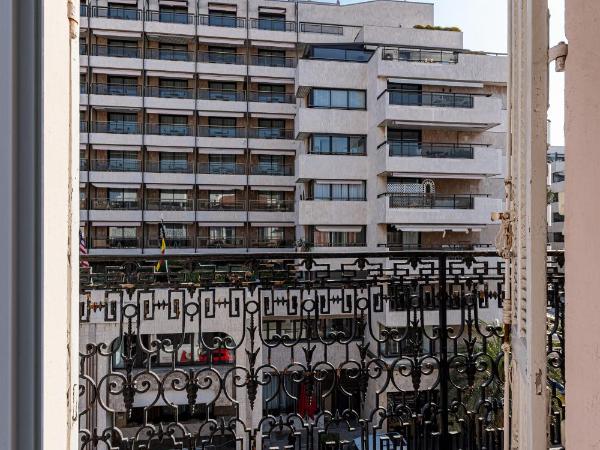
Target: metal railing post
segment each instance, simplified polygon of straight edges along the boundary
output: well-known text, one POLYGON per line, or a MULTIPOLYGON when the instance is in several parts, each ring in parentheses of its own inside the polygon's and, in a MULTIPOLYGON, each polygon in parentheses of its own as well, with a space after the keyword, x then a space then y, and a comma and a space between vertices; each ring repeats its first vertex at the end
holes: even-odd
POLYGON ((446 280, 447 260, 445 254, 441 254, 438 259, 439 281, 439 327, 440 349, 440 434, 439 450, 444 450, 449 449, 449 443, 448 404, 449 372, 447 355, 448 351, 447 312, 447 301, 446 280))

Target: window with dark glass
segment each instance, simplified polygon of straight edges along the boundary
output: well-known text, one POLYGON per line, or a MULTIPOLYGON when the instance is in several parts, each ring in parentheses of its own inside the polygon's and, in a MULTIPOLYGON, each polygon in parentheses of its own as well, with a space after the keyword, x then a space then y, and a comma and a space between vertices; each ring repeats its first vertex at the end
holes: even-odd
POLYGON ((137 114, 133 113, 128 113, 108 112, 108 126, 106 131, 110 133, 120 133, 133 134, 138 132, 137 114))
POLYGON ((280 84, 259 84, 257 97, 259 102, 280 103, 285 103, 285 86, 280 84))
POLYGON ((310 137, 310 149, 311 153, 320 154, 343 154, 362 155, 366 154, 366 140, 365 136, 341 135, 323 135, 317 134, 310 137))
POLYGON ((285 13, 268 13, 259 11, 258 18, 258 29, 277 31, 286 31, 285 13))
POLYGON ((214 137, 236 137, 237 133, 237 129, 236 127, 237 123, 236 118, 220 117, 209 117, 209 136, 214 137))
POLYGON ((161 78, 159 81, 159 97, 166 98, 191 98, 190 91, 188 88, 188 84, 187 80, 183 79, 174 79, 161 78))
POLYGON ((363 201, 366 197, 366 183, 364 182, 352 184, 317 182, 314 185, 314 200, 321 200, 346 201, 363 201))
POLYGON ((313 88, 309 96, 309 107, 318 108, 331 108, 354 109, 366 109, 366 91, 362 90, 325 89, 323 88, 313 88))
POLYGON ((235 11, 224 10, 214 9, 209 9, 208 21, 210 26, 233 27, 237 27, 237 12, 235 11))
POLYGON ((137 232, 136 227, 127 227, 109 226, 108 229, 109 242, 110 246, 123 247, 138 247, 137 232))
POLYGON ((282 155, 258 155, 258 160, 256 168, 256 174, 267 175, 283 175, 285 172, 285 157, 282 155))
POLYGON ((259 227, 257 235, 258 235, 258 240, 260 244, 277 243, 283 242, 285 233, 284 227, 276 227, 270 226, 268 227, 259 227))
POLYGON ((176 23, 185 24, 190 23, 189 18, 188 9, 184 7, 168 6, 161 5, 159 11, 159 22, 176 23))
POLYGON ((258 191, 257 200, 257 204, 260 209, 275 210, 282 208, 284 205, 285 193, 280 191, 258 191))
POLYGON ((161 135, 177 135, 182 136, 188 134, 187 116, 171 115, 165 115, 161 114, 159 117, 159 131, 161 135))
POLYGON ((188 198, 188 193, 184 190, 160 190, 159 198, 161 206, 174 209, 177 208, 186 209, 188 198))
POLYGON ((208 173, 213 174, 236 174, 238 171, 237 170, 236 155, 221 155, 217 154, 215 155, 209 155, 208 160, 208 173))
POLYGON ((107 17, 116 19, 129 20, 138 20, 138 11, 135 5, 126 4, 109 2, 107 12, 107 17))
POLYGON ((257 137, 262 138, 285 138, 285 120, 281 119, 270 119, 258 118, 258 133, 257 137))
POLYGON ((256 60, 258 66, 282 67, 286 67, 286 51, 282 50, 265 49, 259 48, 257 54, 256 60))
POLYGON ((110 171, 135 171, 139 170, 139 164, 138 153, 133 151, 108 151, 108 165, 107 169, 110 171))
POLYGON ((188 158, 186 153, 174 152, 159 152, 159 166, 160 172, 165 173, 177 173, 186 172, 188 169, 188 158))
POLYGON ((236 48, 234 47, 210 46, 208 49, 208 61, 212 63, 235 64, 237 60, 237 55, 236 48))
POLYGON ((105 86, 97 85, 96 93, 102 95, 122 95, 133 96, 138 95, 137 82, 137 77, 112 76, 108 76, 108 84, 105 89, 101 89, 105 86))
POLYGON ((167 60, 182 61, 186 61, 191 60, 187 45, 185 44, 178 44, 162 42, 159 42, 159 52, 158 50, 159 58, 157 59, 167 60))
POLYGON ((133 209, 138 208, 138 194, 137 190, 133 189, 119 189, 111 188, 107 190, 108 205, 110 209, 133 209))
POLYGON ((107 51, 106 56, 121 57, 129 57, 134 58, 138 57, 138 46, 136 41, 109 39, 107 43, 107 51))
POLYGON ((313 46, 308 54, 311 59, 320 59, 355 62, 362 62, 360 63, 368 62, 372 55, 373 51, 366 50, 359 48, 330 47, 322 46, 313 46))
POLYGON ((209 99, 214 100, 218 100, 235 101, 237 97, 236 86, 236 82, 231 82, 209 81, 209 99))
POLYGON ((365 246, 365 226, 342 227, 339 231, 332 230, 332 227, 321 227, 317 226, 314 228, 313 237, 314 245, 318 247, 340 247, 365 246), (347 230, 343 230, 343 228, 347 228, 347 230))

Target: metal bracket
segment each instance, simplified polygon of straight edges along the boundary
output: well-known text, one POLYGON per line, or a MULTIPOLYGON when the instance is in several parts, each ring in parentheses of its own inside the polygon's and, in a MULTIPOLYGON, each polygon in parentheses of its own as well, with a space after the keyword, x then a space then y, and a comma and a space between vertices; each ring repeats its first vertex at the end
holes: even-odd
POLYGON ((548 63, 555 61, 555 72, 564 72, 566 63, 566 59, 568 54, 568 45, 563 40, 553 47, 549 49, 548 54, 548 63))

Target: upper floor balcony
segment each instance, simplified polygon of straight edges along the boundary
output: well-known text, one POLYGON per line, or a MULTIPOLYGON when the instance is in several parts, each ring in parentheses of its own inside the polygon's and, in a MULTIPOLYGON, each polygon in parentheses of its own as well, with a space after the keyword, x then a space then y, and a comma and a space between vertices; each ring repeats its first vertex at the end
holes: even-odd
MULTIPOLYGON (((132 121, 111 120, 107 121, 95 121, 91 122, 90 135, 87 143, 96 144, 132 145, 142 145, 142 140, 143 128, 141 123, 132 121)), ((81 142, 86 142, 83 138, 81 142)))
POLYGON ((505 116, 500 99, 486 95, 466 94, 387 89, 378 95, 375 115, 377 125, 382 126, 434 128, 463 131, 484 131, 502 124, 505 116))
POLYGON ((480 194, 420 194, 386 193, 380 195, 377 200, 378 223, 393 224, 420 225, 426 227, 430 225, 445 225, 451 230, 455 225, 458 230, 468 228, 474 231, 484 226, 492 223, 491 214, 501 210, 503 201, 480 194))
POLYGON ((478 144, 432 143, 403 140, 388 140, 378 146, 376 152, 377 173, 394 173, 409 177, 414 176, 436 176, 466 178, 480 178, 502 174, 504 165, 502 150, 478 144))
POLYGON ((397 78, 435 80, 459 80, 466 83, 505 84, 508 77, 508 55, 481 53, 483 52, 467 52, 460 50, 446 50, 388 46, 379 48, 372 60, 377 66, 377 76, 385 78, 397 78))

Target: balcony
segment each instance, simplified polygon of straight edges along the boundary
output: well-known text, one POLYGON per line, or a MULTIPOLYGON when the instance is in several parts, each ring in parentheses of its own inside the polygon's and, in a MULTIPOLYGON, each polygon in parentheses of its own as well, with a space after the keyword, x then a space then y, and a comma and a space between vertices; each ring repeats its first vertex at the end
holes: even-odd
POLYGON ((106 210, 121 211, 136 210, 140 209, 140 201, 136 199, 137 200, 116 200, 105 198, 91 198, 91 204, 90 209, 95 210, 106 210))
POLYGON ((191 25, 195 24, 195 16, 184 12, 172 11, 146 11, 146 21, 151 22, 157 22, 170 24, 191 25))
POLYGON ((239 112, 246 113, 246 95, 245 91, 230 90, 200 89, 197 93, 197 109, 201 111, 224 111, 239 112))
POLYGON ((193 199, 177 200, 151 199, 147 199, 145 203, 146 209, 150 211, 194 211, 194 203, 193 199))
POLYGON ((223 126, 199 125, 198 128, 198 136, 202 137, 221 138, 246 138, 246 127, 230 126, 223 126))
POLYGON ((504 120, 504 113, 501 100, 491 96, 468 94, 455 94, 413 91, 386 90, 377 97, 376 122, 379 126, 387 126, 400 127, 404 126, 443 129, 462 131, 484 131, 502 124, 504 120))
POLYGON ((367 110, 361 110, 337 109, 313 108, 299 107, 295 121, 296 135, 297 139, 304 139, 313 134, 330 134, 367 135, 368 129, 367 110))
POLYGON ((250 174, 253 175, 278 176, 294 176, 294 167, 292 164, 272 165, 266 165, 258 164, 250 167, 250 174))
POLYGON ((225 175, 242 175, 246 174, 246 165, 243 163, 198 163, 197 174, 225 175))
POLYGON ((246 22, 245 18, 238 17, 226 15, 208 14, 210 15, 199 15, 198 20, 199 25, 215 27, 236 28, 246 28, 246 22))
POLYGON ((250 128, 248 137, 256 139, 286 139, 290 140, 294 139, 294 130, 292 129, 277 128, 263 127, 256 127, 254 128, 250 128))
POLYGON ((440 143, 427 143, 411 141, 389 140, 377 146, 376 161, 377 173, 393 173, 408 176, 420 176, 468 178, 481 178, 503 174, 504 160, 501 149, 491 148, 484 145, 472 144, 440 143))
MULTIPOLYGON (((141 108, 143 104, 142 95, 142 87, 138 85, 118 84, 92 83, 89 87, 89 94, 88 103, 94 106, 119 107, 141 108)), ((84 99, 82 97, 82 104, 84 99)))
POLYGON ((492 223, 491 214, 501 210, 503 202, 499 199, 490 198, 484 195, 470 194, 388 194, 379 195, 377 210, 379 217, 379 223, 413 225, 424 226, 423 230, 430 225, 437 227, 441 230, 446 229, 464 231, 468 229, 476 231, 483 226, 492 223))
POLYGON ((141 57, 142 57, 142 49, 138 47, 122 46, 112 45, 108 46, 104 45, 92 45, 89 61, 89 65, 93 67, 110 67, 118 69, 122 69, 141 70, 143 65, 141 57))
MULTIPOLYGON (((194 248, 193 239, 188 237, 180 237, 176 238, 165 238, 165 243, 167 248, 172 250, 175 249, 179 249, 183 248, 188 249, 194 248)), ((161 249, 161 240, 155 237, 147 239, 146 247, 150 249, 161 249)))
MULTIPOLYGON (((86 381, 80 407, 85 411, 96 410, 98 431, 113 448, 123 447, 123 435, 129 436, 126 446, 155 448, 163 444, 161 437, 145 433, 147 425, 125 419, 140 413, 153 399, 163 396, 166 403, 191 408, 222 395, 228 401, 208 419, 199 414, 173 419, 167 408, 153 410, 154 418, 187 431, 208 428, 214 420, 243 420, 236 402, 244 398, 252 411, 266 404, 275 424, 283 422, 292 414, 308 439, 316 441, 326 432, 329 446, 337 449, 355 440, 363 449, 377 446, 401 449, 424 440, 434 449, 470 448, 503 448, 504 387, 502 343, 503 331, 494 319, 502 315, 505 267, 495 251, 402 251, 389 266, 380 262, 391 255, 387 252, 338 251, 333 247, 320 254, 289 252, 279 254, 238 251, 231 255, 159 256, 120 257, 107 267, 100 258, 88 257, 93 269, 80 269, 79 309, 82 348, 105 348, 107 352, 83 351, 79 354, 80 379, 86 381), (316 402, 317 411, 344 409, 352 418, 317 425, 297 404, 298 398, 316 402), (363 431, 381 423, 376 411, 381 411, 392 429, 372 436, 363 431), (224 363, 234 360, 247 375, 233 380, 231 370, 218 368, 218 360, 224 363), (327 380, 333 399, 324 398, 317 392, 306 394, 302 382, 317 389, 327 380), (297 365, 297 353, 311 344, 311 369, 297 365), (268 377, 260 375, 261 360, 246 356, 269 352, 268 377), (110 378, 119 383, 100 396, 102 381, 110 378), (127 380, 152 379, 142 390, 127 380), (116 409, 122 412, 121 421, 109 422, 116 409), (364 380, 351 385, 352 396, 347 394, 347 380, 364 380), (154 268, 158 259, 166 261, 159 272, 154 268), (426 421, 420 413, 435 410, 426 421), (292 387, 280 390, 282 379, 292 387), (455 424, 479 424, 472 428, 455 424)), ((559 391, 564 388, 564 280, 562 254, 554 252, 547 259, 548 348, 549 440, 553 449, 560 446, 564 408, 559 391)), ((168 447, 191 448, 221 444, 210 430, 172 434, 168 447)), ((219 250, 244 248, 242 237, 197 238, 198 248, 219 250)), ((288 441, 288 434, 264 433, 261 444, 269 449, 288 441)), ((249 431, 239 438, 245 448, 253 448, 261 425, 249 424, 249 431)), ((87 424, 82 422, 80 431, 84 442, 89 433, 87 424)))
POLYGON ((153 173, 169 173, 190 174, 194 173, 193 166, 192 162, 186 161, 181 161, 168 160, 164 161, 147 161, 145 165, 145 171, 153 173))
POLYGON ((286 32, 296 32, 296 22, 291 21, 287 21, 283 19, 265 18, 251 18, 250 21, 250 29, 271 31, 286 32))
POLYGON ((137 237, 112 237, 110 238, 92 238, 92 249, 135 249, 140 248, 140 239, 137 237))
POLYGON ((135 8, 114 6, 106 7, 95 6, 91 8, 92 12, 92 17, 102 18, 131 21, 140 21, 142 18, 142 11, 135 8))
POLYGON ((290 199, 291 200, 277 200, 273 201, 255 200, 250 200, 249 205, 249 210, 252 211, 284 212, 294 212, 294 207, 295 201, 290 199))
POLYGON ((111 172, 141 172, 141 160, 117 159, 105 159, 101 160, 97 159, 92 159, 90 162, 90 171, 111 172))
POLYGON ((219 249, 234 248, 245 248, 245 239, 241 237, 214 238, 206 237, 197 237, 197 248, 215 248, 219 249))
POLYGON ((250 241, 250 248, 272 248, 270 249, 277 248, 294 248, 295 244, 295 241, 290 239, 255 239, 250 241))

